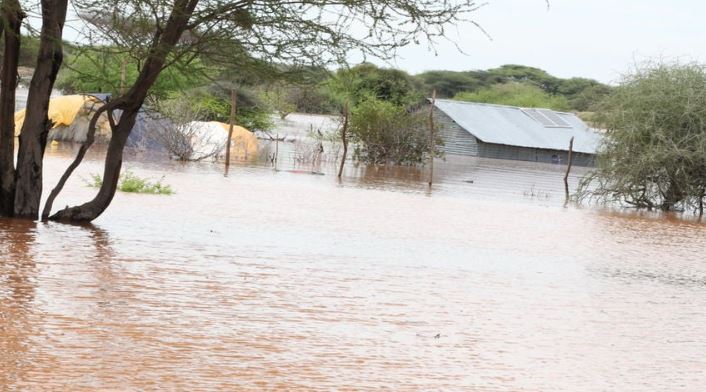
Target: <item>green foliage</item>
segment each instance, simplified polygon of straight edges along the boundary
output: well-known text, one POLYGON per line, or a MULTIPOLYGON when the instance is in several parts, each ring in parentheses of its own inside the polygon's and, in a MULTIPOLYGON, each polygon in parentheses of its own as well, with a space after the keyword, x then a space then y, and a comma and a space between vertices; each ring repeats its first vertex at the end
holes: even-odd
MULTIPOLYGON (((139 64, 126 53, 107 47, 89 47, 78 50, 65 61, 65 67, 61 70, 56 84, 59 89, 66 93, 110 93, 114 95, 120 94, 121 85, 126 88, 132 85, 137 78, 139 64), (125 81, 121 81, 124 69, 125 81)), ((208 75, 211 71, 201 62, 197 59, 187 64, 176 63, 162 71, 155 84, 150 91, 151 95, 157 99, 161 99, 174 92, 194 88, 206 84, 209 79, 208 75)))
MULTIPOLYGON (((20 39, 21 44, 19 53, 18 64, 21 67, 29 67, 34 68, 36 64, 39 47, 39 38, 29 35, 22 35, 20 39)), ((0 48, 4 48, 5 41, 4 38, 4 33, 0 37, 0 48)), ((4 54, 3 51, 0 51, 0 60, 4 54)))
POLYGON ((657 64, 638 69, 632 74, 625 77, 619 87, 600 105, 597 120, 606 130, 604 142, 600 151, 598 168, 582 182, 579 192, 580 200, 598 199, 603 201, 622 202, 640 208, 669 210, 696 207, 702 203, 706 189, 706 69, 701 64, 657 64))
MULTIPOLYGON (((416 77, 425 84, 423 91, 427 94, 435 88, 440 98, 452 98, 462 93, 479 93, 485 90, 491 90, 500 85, 511 85, 520 84, 535 87, 552 97, 557 96, 565 98, 568 102, 568 106, 562 102, 558 103, 562 110, 588 111, 610 92, 610 87, 592 79, 580 78, 561 79, 553 76, 541 69, 518 65, 505 65, 498 68, 481 71, 454 72, 450 71, 431 71, 420 74, 416 77)), ((506 97, 499 102, 510 102, 513 100, 506 97)))
POLYGON ((290 94, 290 87, 281 82, 272 84, 263 89, 260 94, 261 99, 265 102, 269 109, 273 111, 279 115, 280 119, 284 120, 292 112, 296 111, 297 107, 292 96, 290 94))
POLYGON ((587 87, 579 92, 568 97, 570 105, 574 111, 590 111, 595 110, 597 105, 611 93, 611 87, 603 84, 595 84, 587 87))
POLYGON ((35 67, 39 50, 39 40, 37 37, 26 35, 21 36, 21 44, 19 57, 18 62, 18 66, 35 67))
POLYGON ((537 68, 519 65, 504 65, 498 68, 488 70, 486 78, 494 83, 520 82, 539 87, 544 91, 550 94, 556 94, 561 83, 560 79, 556 78, 545 71, 537 68))
POLYGON ((474 76, 469 72, 465 72, 445 71, 440 70, 425 72, 417 76, 425 86, 424 91, 431 91, 436 90, 438 98, 451 98, 461 92, 465 92, 475 91, 483 87, 486 87, 486 83, 479 78, 474 76))
POLYGON ((354 105, 367 99, 371 96, 380 100, 390 102, 395 105, 402 106, 418 103, 424 97, 420 92, 421 84, 405 72, 400 70, 380 68, 372 64, 364 63, 349 69, 341 69, 328 81, 327 85, 332 94, 338 102, 347 101, 354 105))
MULTIPOLYGON (((203 87, 176 93, 172 93, 157 103, 158 110, 177 123, 183 122, 181 114, 186 114, 189 121, 217 121, 225 123, 230 122, 230 90, 222 86, 214 84, 209 87, 203 87), (182 106, 185 100, 190 107, 188 113, 177 113, 174 109, 182 106)), ((237 108, 236 123, 252 131, 265 130, 271 129, 273 125, 268 108, 260 100, 255 92, 249 87, 237 87, 236 91, 237 97, 237 108)))
MULTIPOLYGON (((120 176, 118 184, 118 190, 123 192, 130 193, 152 194, 161 195, 170 195, 174 193, 170 185, 163 184, 164 177, 156 181, 151 181, 148 179, 139 177, 130 170, 125 170, 120 176)), ((102 186, 103 181, 101 176, 97 174, 92 174, 90 181, 85 181, 88 186, 98 188, 102 186)))
POLYGON ((506 105, 533 108, 548 108, 561 111, 566 111, 570 110, 569 104, 565 97, 561 96, 551 95, 539 88, 531 85, 515 82, 501 84, 492 86, 494 87, 481 90, 474 93, 460 93, 455 96, 454 99, 465 101, 506 105))
MULTIPOLYGON (((355 144, 354 157, 366 163, 379 164, 415 165, 424 163, 428 152, 429 140, 428 128, 425 121, 426 115, 418 112, 410 113, 406 109, 391 102, 372 97, 368 97, 361 101, 352 111, 350 121, 350 129, 351 141, 355 144)), ((443 141, 437 138, 437 146, 443 145, 443 141)))
MULTIPOLYGON (((237 103, 237 112, 236 123, 252 131, 256 131, 261 130, 265 131, 271 129, 273 125, 270 115, 270 110, 252 87, 242 86, 236 86, 237 103)), ((200 88, 192 92, 195 98, 195 104, 203 106, 204 121, 218 121, 226 123, 229 122, 230 112, 230 88, 227 88, 225 84, 213 84, 206 88, 200 88)))

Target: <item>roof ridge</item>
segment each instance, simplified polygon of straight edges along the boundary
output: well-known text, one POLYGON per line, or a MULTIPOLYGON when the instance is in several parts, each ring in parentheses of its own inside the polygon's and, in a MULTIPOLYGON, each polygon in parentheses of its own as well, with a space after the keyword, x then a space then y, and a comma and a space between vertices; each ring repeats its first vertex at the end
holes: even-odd
MULTIPOLYGON (((443 99, 436 99, 437 103, 439 101, 457 103, 461 104, 474 105, 496 107, 509 108, 523 110, 548 110, 557 113, 569 115, 575 115, 571 112, 561 111, 549 108, 541 107, 523 107, 519 106, 498 104, 490 103, 478 102, 458 100, 445 98, 443 99)), ((427 100, 431 101, 431 98, 427 98, 427 100)))

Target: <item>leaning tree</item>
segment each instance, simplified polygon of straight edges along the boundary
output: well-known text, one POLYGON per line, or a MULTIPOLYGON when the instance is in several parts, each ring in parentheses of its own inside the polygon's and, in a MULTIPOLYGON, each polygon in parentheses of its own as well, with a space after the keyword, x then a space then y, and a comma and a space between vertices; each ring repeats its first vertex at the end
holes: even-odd
POLYGON ((344 62, 353 56, 391 58, 399 47, 424 41, 431 44, 445 36, 446 28, 467 18, 479 5, 473 0, 353 0, 347 1, 305 0, 299 1, 249 0, 234 1, 216 0, 118 0, 107 7, 103 0, 74 0, 76 8, 92 28, 92 34, 107 44, 120 46, 139 55, 139 75, 125 93, 114 98, 96 112, 90 124, 88 139, 53 191, 42 215, 49 218, 51 204, 92 143, 98 116, 108 112, 112 134, 106 154, 102 186, 92 200, 84 204, 66 208, 52 215, 50 219, 62 221, 90 221, 101 215, 109 205, 115 193, 122 164, 122 154, 138 113, 157 78, 164 69, 177 62, 187 62, 200 56, 211 56, 226 61, 242 61, 245 57, 273 63, 300 65, 315 65, 344 62))

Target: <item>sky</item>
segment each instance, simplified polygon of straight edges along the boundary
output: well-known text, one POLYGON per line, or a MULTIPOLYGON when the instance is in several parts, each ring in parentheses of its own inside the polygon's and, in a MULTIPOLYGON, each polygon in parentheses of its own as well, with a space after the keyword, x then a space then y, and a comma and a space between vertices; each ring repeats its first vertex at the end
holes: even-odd
POLYGON ((437 69, 457 70, 486 69, 506 64, 520 64, 541 68, 558 77, 588 77, 607 83, 614 83, 635 64, 651 60, 680 61, 706 61, 706 0, 550 0, 549 10, 544 0, 487 0, 488 4, 476 12, 472 18, 489 33, 491 40, 472 24, 463 24, 452 30, 449 38, 458 43, 465 54, 460 53, 452 43, 441 42, 436 46, 437 56, 429 52, 426 45, 412 46, 401 49, 397 60, 389 65, 401 68, 411 73, 437 69))

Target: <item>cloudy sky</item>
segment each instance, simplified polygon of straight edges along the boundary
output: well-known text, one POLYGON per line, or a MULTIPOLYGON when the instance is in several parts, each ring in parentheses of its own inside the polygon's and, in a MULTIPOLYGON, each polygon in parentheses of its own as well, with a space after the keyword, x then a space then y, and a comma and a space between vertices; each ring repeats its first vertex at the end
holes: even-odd
POLYGON ((467 55, 460 54, 452 44, 441 44, 437 46, 438 56, 429 53, 425 46, 404 48, 400 52, 400 58, 393 65, 414 73, 435 69, 465 70, 490 68, 509 63, 535 66, 561 77, 580 76, 594 78, 604 82, 614 82, 635 63, 657 58, 687 61, 695 60, 706 61, 706 1, 700 0, 550 0, 551 6, 548 10, 544 0, 487 0, 488 4, 475 14, 475 19, 491 35, 492 41, 472 25, 459 26, 451 38, 457 41, 467 55))

